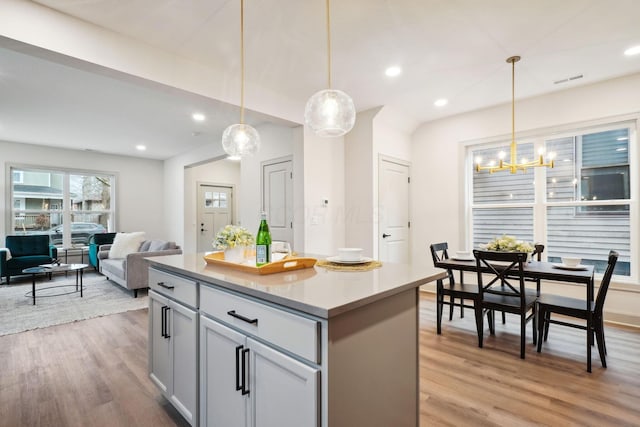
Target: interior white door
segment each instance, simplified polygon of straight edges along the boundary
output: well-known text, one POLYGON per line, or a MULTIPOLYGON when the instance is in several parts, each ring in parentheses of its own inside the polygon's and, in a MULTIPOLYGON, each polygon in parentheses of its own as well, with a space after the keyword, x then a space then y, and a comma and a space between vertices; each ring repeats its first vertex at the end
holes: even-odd
POLYGON ((267 162, 262 165, 263 181, 263 208, 267 214, 268 223, 272 238, 272 240, 277 240, 286 241, 293 245, 293 187, 292 160, 285 160, 271 163, 267 162))
POLYGON ((208 252, 213 250, 212 246, 212 242, 218 230, 228 224, 232 224, 233 218, 233 198, 232 187, 228 186, 218 186, 198 183, 197 212, 198 217, 197 230, 197 244, 198 252, 208 252))
POLYGON ((379 257, 380 261, 395 262, 406 262, 409 258, 409 229, 410 225, 409 210, 409 196, 410 176, 409 165, 401 162, 381 157, 379 161, 379 189, 378 202, 379 208, 378 212, 379 234, 378 239, 379 257))

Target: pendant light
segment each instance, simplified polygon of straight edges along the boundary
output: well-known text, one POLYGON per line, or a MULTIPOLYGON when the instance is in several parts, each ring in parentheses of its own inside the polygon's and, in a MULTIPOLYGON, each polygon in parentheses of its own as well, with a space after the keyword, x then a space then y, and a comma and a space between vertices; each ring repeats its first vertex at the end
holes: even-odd
POLYGON ((248 155, 253 155, 260 149, 260 138, 256 129, 249 125, 244 123, 244 61, 245 57, 244 52, 244 0, 240 0, 240 24, 241 68, 241 88, 240 111, 240 123, 228 126, 223 133, 222 140, 222 145, 224 150, 229 156, 238 157, 242 157, 248 155))
POLYGON ((494 160, 487 166, 482 166, 478 160, 475 170, 478 172, 486 170, 491 173, 508 170, 514 175, 519 170, 526 172, 527 168, 538 167, 554 167, 554 161, 555 153, 549 153, 549 161, 545 163, 544 156, 544 149, 541 149, 537 160, 529 161, 523 158, 520 164, 517 161, 517 144, 515 140, 515 63, 521 59, 520 56, 511 56, 505 62, 512 64, 512 102, 511 106, 512 118, 512 126, 510 150, 510 158, 508 163, 503 160, 506 154, 503 152, 499 152, 499 162, 496 166, 494 160))
POLYGON ((331 44, 330 21, 330 0, 326 0, 327 54, 328 89, 317 92, 308 100, 305 109, 305 122, 316 135, 323 137, 336 137, 341 136, 349 132, 354 127, 356 113, 353 101, 347 94, 340 90, 332 89, 331 72, 331 44))

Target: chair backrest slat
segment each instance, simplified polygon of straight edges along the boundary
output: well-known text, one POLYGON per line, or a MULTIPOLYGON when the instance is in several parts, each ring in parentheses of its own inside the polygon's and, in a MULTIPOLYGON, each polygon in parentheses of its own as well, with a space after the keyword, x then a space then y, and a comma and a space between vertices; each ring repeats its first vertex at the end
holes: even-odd
MULTIPOLYGON (((442 243, 431 244, 430 249, 434 266, 437 262, 442 260, 449 259, 448 250, 448 242, 440 242, 442 243)), ((455 282, 455 280, 452 269, 447 269, 447 271, 449 282, 452 286, 455 282)))
POLYGON ((527 253, 519 252, 504 252, 473 250, 476 260, 479 290, 480 294, 489 293, 500 295, 517 297, 521 299, 521 304, 525 305, 525 284, 523 268, 523 264, 527 258, 527 253), (493 278, 487 283, 483 285, 483 274, 493 274, 493 278), (511 284, 510 280, 518 280, 518 285, 511 284), (497 265, 496 262, 506 263, 503 265, 497 265), (496 290, 495 285, 501 286, 496 290), (488 270, 488 272, 483 273, 482 270, 488 270))
POLYGON ((604 304, 606 296, 613 272, 619 255, 618 252, 611 250, 608 257, 608 264, 601 282, 595 304, 595 313, 601 315, 603 311, 604 304))

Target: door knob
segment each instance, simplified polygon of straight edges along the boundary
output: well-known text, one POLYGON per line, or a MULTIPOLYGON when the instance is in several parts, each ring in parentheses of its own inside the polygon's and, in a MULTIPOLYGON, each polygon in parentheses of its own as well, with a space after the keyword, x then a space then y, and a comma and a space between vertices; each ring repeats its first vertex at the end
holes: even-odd
POLYGON ((382 237, 385 238, 389 237, 392 235, 384 233, 383 233, 382 237))

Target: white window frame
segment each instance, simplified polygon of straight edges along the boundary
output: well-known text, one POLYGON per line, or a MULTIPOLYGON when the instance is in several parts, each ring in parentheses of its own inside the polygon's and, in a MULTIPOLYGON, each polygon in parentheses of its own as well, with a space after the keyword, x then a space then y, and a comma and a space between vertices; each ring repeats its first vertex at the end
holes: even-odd
MULTIPOLYGON (((59 173, 64 175, 63 180, 63 209, 51 212, 56 212, 62 214, 62 223, 71 224, 72 215, 79 214, 109 214, 108 226, 108 230, 117 230, 117 192, 118 172, 90 170, 66 168, 61 167, 20 164, 8 164, 6 175, 7 177, 6 182, 7 206, 11 206, 11 215, 7 216, 6 221, 6 230, 8 230, 8 234, 13 233, 13 220, 15 215, 18 210, 13 207, 14 194, 13 187, 13 173, 17 172, 30 171, 48 173, 49 179, 49 186, 51 181, 51 173, 59 173), (83 175, 109 177, 111 180, 111 208, 107 210, 91 211, 73 210, 72 207, 70 193, 70 175, 83 175)), ((63 247, 71 247, 71 234, 70 227, 65 227, 63 239, 63 247)), ((29 213, 31 210, 22 209, 22 213, 29 213)), ((33 212, 42 212, 39 210, 33 212)))
MULTIPOLYGON (((545 185, 536 185, 533 203, 495 204, 473 204, 473 174, 477 173, 474 167, 473 150, 509 145, 510 135, 462 142, 465 151, 464 158, 465 177, 464 184, 464 224, 463 237, 467 247, 473 247, 473 208, 533 208, 533 233, 535 241, 546 245, 547 227, 547 211, 548 207, 566 206, 629 205, 630 239, 630 253, 631 257, 630 276, 614 276, 616 282, 640 285, 640 245, 640 159, 638 132, 640 125, 640 115, 635 114, 568 125, 523 132, 516 135, 517 144, 534 143, 534 151, 547 140, 574 136, 592 131, 597 132, 629 127, 628 149, 629 153, 630 199, 621 199, 601 201, 575 201, 553 202, 548 201, 546 195, 546 168, 539 167, 532 170, 535 183, 541 182, 545 185)), ((505 171, 496 173, 510 173, 505 171)), ((595 276, 600 278, 601 274, 595 276)))

